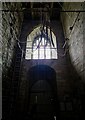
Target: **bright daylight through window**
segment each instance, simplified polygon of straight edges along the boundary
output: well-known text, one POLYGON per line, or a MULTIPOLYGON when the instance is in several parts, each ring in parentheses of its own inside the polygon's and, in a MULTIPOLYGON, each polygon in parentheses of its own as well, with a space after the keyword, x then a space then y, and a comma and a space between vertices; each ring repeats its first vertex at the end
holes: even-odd
MULTIPOLYGON (((53 32, 52 32, 54 47, 50 41, 50 36, 47 41, 46 36, 42 36, 42 41, 41 39, 40 30, 39 32, 40 28, 38 27, 36 28, 29 34, 27 38, 26 51, 25 59, 57 59, 57 48, 56 37, 53 32)), ((48 31, 48 37, 50 32, 50 31, 48 28, 49 33, 48 31)))

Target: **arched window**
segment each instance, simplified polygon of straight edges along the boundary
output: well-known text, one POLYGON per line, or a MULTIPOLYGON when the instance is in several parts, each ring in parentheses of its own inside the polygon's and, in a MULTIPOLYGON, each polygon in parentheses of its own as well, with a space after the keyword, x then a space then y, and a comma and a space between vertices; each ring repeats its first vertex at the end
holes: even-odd
POLYGON ((27 39, 26 50, 25 60, 26 59, 57 59, 57 46, 56 37, 52 31, 52 35, 54 47, 52 44, 50 40, 51 39, 50 36, 50 30, 48 27, 48 40, 47 38, 45 34, 44 34, 41 36, 40 26, 36 28, 28 35, 27 39))

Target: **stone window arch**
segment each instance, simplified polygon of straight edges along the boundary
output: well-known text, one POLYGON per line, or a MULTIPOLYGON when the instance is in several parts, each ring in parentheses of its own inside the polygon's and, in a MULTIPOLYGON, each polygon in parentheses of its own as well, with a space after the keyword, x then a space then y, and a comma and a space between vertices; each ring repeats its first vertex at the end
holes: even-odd
MULTIPOLYGON (((40 29, 41 25, 37 27, 27 36, 27 39, 26 50, 25 59, 57 59, 58 58, 57 53, 57 44, 56 37, 52 31, 52 36, 53 40, 52 38, 53 42, 53 44, 52 46, 50 33, 50 29, 48 26, 48 38, 47 40, 47 36, 44 32, 43 35, 41 35, 41 27, 40 29)), ((46 30, 46 26, 44 26, 44 31, 46 30)))

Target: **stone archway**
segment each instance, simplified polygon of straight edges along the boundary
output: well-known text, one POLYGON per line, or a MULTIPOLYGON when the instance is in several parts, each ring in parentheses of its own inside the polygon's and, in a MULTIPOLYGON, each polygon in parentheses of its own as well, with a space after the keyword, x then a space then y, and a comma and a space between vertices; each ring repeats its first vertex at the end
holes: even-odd
POLYGON ((28 108, 29 106, 28 112, 29 110, 29 115, 30 119, 34 120, 39 119, 43 120, 47 119, 45 120, 50 120, 54 119, 54 116, 58 115, 59 107, 57 95, 57 91, 56 76, 56 72, 50 67, 46 65, 38 65, 33 67, 29 70, 28 75, 29 73, 29 85, 30 83, 29 92, 29 103, 28 108))

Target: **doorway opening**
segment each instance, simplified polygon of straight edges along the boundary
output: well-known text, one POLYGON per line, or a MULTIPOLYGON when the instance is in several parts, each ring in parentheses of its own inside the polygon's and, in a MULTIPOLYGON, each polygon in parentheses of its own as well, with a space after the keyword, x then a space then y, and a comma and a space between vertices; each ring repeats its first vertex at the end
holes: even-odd
POLYGON ((29 81, 30 79, 29 84, 30 84, 29 93, 29 105, 28 105, 29 107, 28 112, 29 110, 29 115, 30 119, 35 120, 54 120, 57 115, 58 118, 59 112, 58 114, 59 110, 59 105, 57 95, 57 89, 56 76, 56 72, 50 67, 46 65, 39 65, 32 67, 29 71, 29 81))

